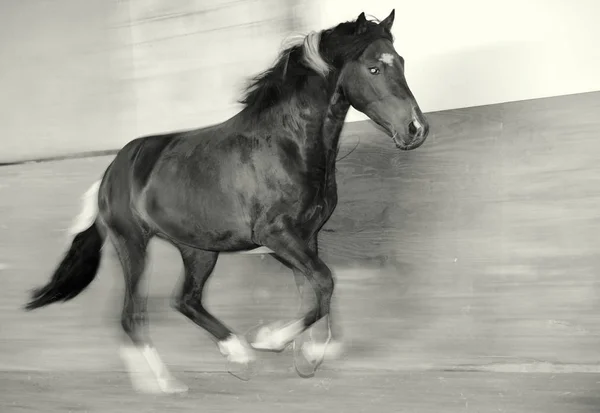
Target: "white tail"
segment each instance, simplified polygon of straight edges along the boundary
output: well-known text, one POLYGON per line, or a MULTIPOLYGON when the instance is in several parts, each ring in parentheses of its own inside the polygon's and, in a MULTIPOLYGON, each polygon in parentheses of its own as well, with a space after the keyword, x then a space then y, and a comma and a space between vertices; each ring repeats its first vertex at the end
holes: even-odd
POLYGON ((70 236, 74 236, 90 227, 95 221, 98 214, 98 194, 101 181, 100 179, 88 189, 82 197, 82 202, 83 206, 81 211, 72 224, 68 231, 70 236))

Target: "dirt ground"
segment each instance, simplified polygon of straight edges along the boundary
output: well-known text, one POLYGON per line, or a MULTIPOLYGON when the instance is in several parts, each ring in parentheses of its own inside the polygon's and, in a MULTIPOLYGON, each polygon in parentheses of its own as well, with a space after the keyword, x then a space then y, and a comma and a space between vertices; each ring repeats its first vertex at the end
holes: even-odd
MULTIPOLYGON (((191 387, 188 394, 180 396, 144 396, 133 393, 117 355, 122 278, 114 256, 108 247, 100 273, 90 288, 71 302, 28 313, 21 311, 29 289, 45 283, 68 243, 64 231, 80 209, 79 198, 113 158, 96 158, 0 167, 0 358, 0 412, 151 412, 176 411, 261 412, 335 410, 342 412, 597 412, 599 408, 600 369, 596 361, 599 347, 597 285, 590 271, 598 265, 590 246, 589 255, 564 261, 546 261, 529 261, 527 271, 520 272, 517 257, 506 272, 492 272, 487 262, 453 258, 461 253, 444 249, 431 259, 401 249, 406 261, 376 265, 364 263, 359 267, 333 262, 346 348, 341 360, 327 361, 316 377, 304 380, 294 375, 291 353, 261 354, 258 375, 245 383, 227 374, 223 359, 207 336, 169 308, 169 298, 181 271, 180 259, 172 248, 160 243, 151 245, 149 300, 151 330, 157 348, 175 375, 191 387)), ((268 256, 223 256, 208 287, 208 307, 239 332, 262 322, 294 315, 297 309, 297 295, 290 272, 268 256)), ((572 214, 582 245, 597 226, 589 214, 572 214)), ((462 244, 455 243, 475 256, 490 255, 488 242, 462 244)), ((471 241, 484 219, 467 211, 471 218, 462 227, 472 228, 471 241)), ((412 214, 411 225, 417 229, 420 217, 412 214)), ((413 243, 415 250, 424 251, 423 244, 413 243)), ((556 232, 563 221, 554 220, 556 232)), ((370 220, 371 210, 362 215, 370 220)), ((540 245, 548 238, 540 235, 540 245)))
POLYGON ((149 396, 132 393, 126 375, 120 372, 86 373, 63 372, 59 373, 9 372, 0 373, 0 387, 3 393, 0 399, 0 410, 4 413, 39 412, 100 412, 104 413, 143 412, 296 412, 337 411, 346 413, 365 412, 416 412, 420 413, 437 412, 509 412, 513 413, 552 412, 596 412, 600 401, 597 390, 596 377, 584 374, 564 375, 542 374, 514 374, 459 372, 334 372, 329 371, 307 381, 291 374, 273 373, 260 375, 245 383, 225 373, 179 373, 178 378, 185 380, 190 387, 189 393, 175 396, 149 396))

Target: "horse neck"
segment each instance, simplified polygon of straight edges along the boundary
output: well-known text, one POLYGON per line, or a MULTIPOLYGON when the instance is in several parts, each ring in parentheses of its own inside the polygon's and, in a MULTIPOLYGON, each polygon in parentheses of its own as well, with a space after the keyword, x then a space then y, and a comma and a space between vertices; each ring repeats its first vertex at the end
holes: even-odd
POLYGON ((338 83, 339 77, 333 73, 326 79, 314 77, 308 81, 305 87, 287 100, 258 115, 248 107, 231 120, 235 122, 240 121, 242 127, 250 125, 270 135, 277 134, 284 130, 284 137, 294 139, 301 150, 310 170, 326 172, 325 176, 332 176, 331 171, 335 171, 335 161, 338 151, 339 139, 345 119, 350 106, 340 91, 338 83))
POLYGON ((339 140, 347 114, 349 110, 350 106, 349 102, 345 99, 337 87, 330 100, 323 123, 321 135, 321 140, 324 146, 337 155, 339 148, 339 140))
POLYGON ((314 180, 320 182, 320 186, 323 191, 327 192, 327 187, 335 191, 336 183, 336 162, 339 149, 339 141, 341 133, 350 105, 341 92, 336 78, 332 91, 334 92, 329 95, 325 106, 318 115, 320 116, 320 122, 317 133, 307 135, 306 141, 308 147, 306 152, 308 156, 312 156, 309 167, 314 171, 313 176, 314 180))
POLYGON ((297 112, 302 114, 300 126, 303 132, 296 135, 300 147, 304 148, 304 153, 309 157, 313 157, 313 161, 319 163, 320 169, 325 168, 332 171, 335 167, 335 160, 338 152, 340 135, 350 106, 339 89, 337 76, 330 76, 330 80, 312 83, 307 89, 301 92, 305 96, 295 99, 297 112), (312 85, 313 90, 309 90, 312 85))

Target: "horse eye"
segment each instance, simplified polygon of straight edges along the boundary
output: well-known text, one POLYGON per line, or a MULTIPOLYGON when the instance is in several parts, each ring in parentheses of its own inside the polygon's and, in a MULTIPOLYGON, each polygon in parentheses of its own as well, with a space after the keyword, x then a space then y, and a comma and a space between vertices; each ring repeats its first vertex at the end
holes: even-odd
POLYGON ((380 73, 380 69, 376 67, 373 67, 369 68, 369 70, 371 74, 376 75, 380 73))

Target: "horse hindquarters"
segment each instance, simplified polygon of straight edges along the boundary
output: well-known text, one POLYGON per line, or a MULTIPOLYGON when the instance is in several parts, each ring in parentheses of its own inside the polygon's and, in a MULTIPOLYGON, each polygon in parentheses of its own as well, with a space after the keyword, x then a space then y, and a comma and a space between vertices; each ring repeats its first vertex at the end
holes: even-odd
MULTIPOLYGON (((135 388, 144 392, 161 392, 172 393, 186 391, 187 387, 172 376, 154 348, 148 333, 146 301, 147 297, 138 290, 144 274, 148 243, 157 231, 154 221, 149 219, 144 203, 139 199, 155 182, 162 153, 172 140, 172 136, 162 137, 154 137, 133 142, 119 153, 106 177, 104 199, 101 203, 101 213, 122 266, 125 280, 125 293, 121 321, 122 327, 127 337, 127 343, 122 347, 121 355, 128 368, 132 382, 135 388)), ((210 274, 216 258, 201 251, 182 246, 171 240, 181 251, 184 262, 186 280, 176 304, 177 309, 216 338, 222 353, 235 362, 247 365, 249 357, 239 359, 237 352, 245 350, 237 345, 236 336, 218 320, 204 309, 201 302, 203 284, 210 274)))

